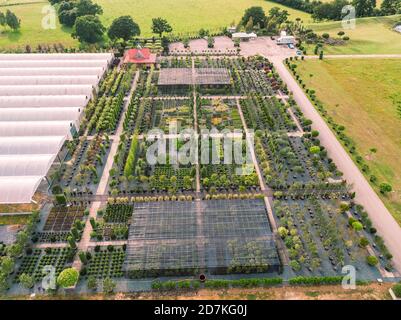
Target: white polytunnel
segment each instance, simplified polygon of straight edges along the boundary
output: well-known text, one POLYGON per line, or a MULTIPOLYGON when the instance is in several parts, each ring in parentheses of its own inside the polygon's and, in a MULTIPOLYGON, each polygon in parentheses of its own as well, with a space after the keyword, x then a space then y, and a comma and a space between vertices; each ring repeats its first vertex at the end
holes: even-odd
POLYGON ((82 112, 83 108, 66 108, 60 107, 62 108, 0 108, 0 121, 59 121, 68 120, 76 122, 79 118, 82 112))
POLYGON ((43 178, 42 176, 21 176, 17 177, 13 176, 0 176, 0 203, 12 204, 21 203, 27 203, 31 202, 33 196, 40 184, 43 178))
POLYGON ((0 86, 0 96, 11 96, 42 95, 85 95, 90 96, 92 95, 93 87, 90 85, 38 85, 34 86, 19 85, 15 86, 0 86))
POLYGON ((109 62, 113 59, 113 53, 57 53, 47 54, 33 53, 27 54, 0 54, 0 61, 3 60, 105 60, 109 62))
POLYGON ((44 68, 6 68, 0 69, 0 74, 3 76, 20 76, 43 75, 95 75, 100 77, 105 72, 105 68, 100 67, 96 67, 74 68, 68 67, 60 68, 62 67, 48 68, 44 68))
POLYGON ((67 139, 71 139, 72 136, 71 131, 74 125, 72 121, 8 121, 0 122, 0 137, 23 136, 50 136, 61 135, 66 136, 67 139))
POLYGON ((84 84, 96 86, 99 80, 98 76, 94 75, 83 75, 77 76, 69 75, 65 76, 63 75, 47 76, 43 75, 35 76, 3 76, 0 74, 0 86, 15 85, 56 85, 54 84, 63 85, 80 85, 84 84))
POLYGON ((56 155, 52 154, 41 154, 39 155, 0 155, 0 176, 45 176, 53 163, 56 155))
POLYGON ((89 96, 84 95, 52 96, 48 96, 42 95, 44 96, 0 96, 0 108, 26 108, 33 107, 31 108, 60 107, 85 107, 89 101, 89 96))
POLYGON ((65 136, 26 136, 18 137, 12 136, 14 137, 0 137, 0 155, 8 155, 39 154, 58 154, 63 145, 65 141, 65 136))
POLYGON ((0 60, 0 69, 11 68, 41 68, 45 67, 48 68, 59 67, 57 68, 66 67, 79 67, 77 68, 84 67, 100 67, 104 68, 108 66, 108 62, 104 60, 0 60))

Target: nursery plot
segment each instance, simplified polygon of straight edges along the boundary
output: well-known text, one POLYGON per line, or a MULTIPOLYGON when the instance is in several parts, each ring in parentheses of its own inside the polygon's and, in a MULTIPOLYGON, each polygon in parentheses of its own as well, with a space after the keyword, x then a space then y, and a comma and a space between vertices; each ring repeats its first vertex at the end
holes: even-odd
POLYGON ((145 277, 183 275, 196 275, 200 272, 208 272, 217 274, 234 273, 250 273, 276 271, 280 268, 280 264, 275 246, 274 239, 267 218, 266 209, 262 200, 209 200, 211 201, 158 202, 134 203, 133 225, 131 225, 127 249, 127 258, 124 265, 124 269, 130 277, 136 278, 145 277))
POLYGON ((361 239, 368 237, 364 230, 358 232, 353 229, 349 222, 347 212, 349 208, 343 213, 339 212, 340 200, 334 200, 326 201, 313 197, 308 200, 302 201, 274 201, 274 210, 279 226, 279 232, 283 239, 290 260, 290 265, 295 273, 301 275, 311 275, 328 276, 341 274, 341 270, 344 265, 351 265, 356 268, 358 279, 374 279, 380 275, 376 267, 371 267, 366 264, 368 253, 365 247, 361 246, 361 239))
POLYGON ((335 165, 331 160, 327 159, 326 153, 323 147, 311 148, 314 146, 313 141, 305 137, 288 137, 284 132, 276 132, 255 138, 255 150, 260 162, 267 183, 274 188, 288 188, 295 183, 303 185, 309 182, 314 182, 318 183, 327 182, 327 178, 339 178, 340 176, 335 165))
MULTIPOLYGON (((158 192, 194 190, 195 186, 195 182, 196 170, 193 164, 184 165, 177 163, 173 163, 171 156, 166 158, 165 163, 159 162, 150 165, 146 157, 148 147, 155 142, 147 141, 143 141, 134 136, 132 140, 122 148, 127 153, 125 162, 117 161, 120 163, 125 163, 124 166, 121 165, 112 172, 111 178, 109 184, 111 193, 127 192, 128 193, 147 192, 154 191, 158 192)), ((171 139, 166 139, 166 150, 169 150, 170 144, 176 143, 177 151, 184 142, 179 140, 175 141, 171 139)))
POLYGON ((260 188, 258 177, 254 169, 253 163, 249 163, 251 160, 249 154, 249 149, 247 154, 245 139, 242 139, 242 151, 243 163, 235 163, 236 159, 233 151, 231 163, 227 163, 227 159, 224 150, 224 138, 220 138, 220 143, 214 139, 210 138, 208 145, 202 140, 199 148, 201 153, 200 160, 201 160, 200 173, 201 184, 202 188, 210 191, 213 190, 227 190, 242 191, 254 189, 258 189, 260 188), (209 152, 208 158, 206 157, 209 152))
POLYGON ((243 129, 241 120, 235 100, 231 99, 208 99, 202 98, 199 105, 197 109, 198 117, 198 125, 200 129, 210 129, 215 128, 219 130, 228 129, 226 130, 243 129))
POLYGON ((100 247, 99 250, 95 249, 89 251, 91 256, 87 269, 87 276, 93 276, 97 278, 105 278, 109 277, 114 278, 122 277, 123 275, 122 266, 124 262, 125 256, 125 252, 123 248, 107 247, 100 247))
POLYGON ((296 125, 283 104, 275 97, 263 97, 260 95, 252 95, 245 99, 241 99, 240 103, 244 116, 248 128, 263 130, 275 131, 279 130, 296 131, 296 125))
POLYGON ((33 276, 36 282, 41 281, 44 276, 48 275, 48 272, 44 271, 46 266, 51 266, 55 268, 55 276, 57 277, 61 272, 61 271, 70 266, 73 258, 71 249, 67 248, 48 248, 44 250, 40 249, 34 249, 32 254, 24 256, 14 279, 15 282, 18 282, 19 276, 24 273, 33 276))
POLYGON ((73 157, 65 166, 62 170, 62 174, 60 185, 73 195, 79 193, 86 193, 90 194, 94 193, 104 167, 108 154, 110 146, 110 141, 107 135, 96 135, 92 140, 82 140, 73 157))
POLYGON ((55 207, 51 209, 51 210, 42 231, 70 231, 73 225, 76 220, 82 220, 84 215, 85 207, 55 207))
POLYGON ((152 112, 151 127, 160 129, 167 134, 170 128, 179 132, 184 129, 193 127, 193 112, 192 107, 193 103, 191 100, 183 99, 177 100, 171 99, 161 100, 157 99, 152 101, 152 112))

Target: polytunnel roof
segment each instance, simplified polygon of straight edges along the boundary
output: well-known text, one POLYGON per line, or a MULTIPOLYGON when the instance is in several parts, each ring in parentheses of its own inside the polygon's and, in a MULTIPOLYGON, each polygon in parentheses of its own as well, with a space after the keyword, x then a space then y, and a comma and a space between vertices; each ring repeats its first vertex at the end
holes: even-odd
POLYGON ((31 201, 34 194, 44 176, 21 176, 17 177, 13 176, 0 176, 0 203, 6 203, 10 204, 17 203, 28 203, 31 201))
POLYGON ((82 84, 95 85, 98 83, 99 79, 97 75, 64 75, 60 75, 48 76, 44 75, 16 76, 2 76, 0 73, 0 86, 13 85, 68 85, 80 85, 82 84))
POLYGON ((0 123, 0 137, 23 136, 49 136, 62 135, 71 138, 71 133, 70 131, 73 126, 73 122, 69 121, 5 121, 0 123))
POLYGON ((82 68, 62 67, 42 68, 44 67, 31 68, 27 68, 21 67, 23 68, 2 68, 0 71, 1 76, 11 76, 34 75, 94 75, 101 76, 104 72, 106 68, 98 67, 86 67, 82 68))
POLYGON ((77 121, 80 115, 84 108, 66 108, 60 107, 62 108, 0 108, 0 121, 54 121, 52 120, 60 121, 64 120, 77 121))
POLYGON ((8 86, 0 86, 0 96, 15 96, 38 95, 83 95, 92 96, 93 85, 33 85, 10 85, 8 86))
POLYGON ((57 155, 51 154, 44 154, 38 155, 27 154, 23 155, 0 155, 0 176, 45 176, 50 168, 56 156, 57 155))
POLYGON ((26 108, 30 107, 34 108, 53 107, 85 107, 89 100, 89 97, 85 95, 49 96, 44 95, 40 96, 0 96, 0 108, 26 108))
POLYGON ((26 54, 0 54, 0 60, 95 60, 104 59, 110 62, 114 54, 110 53, 53 53, 49 54, 33 53, 26 54))
POLYGON ((11 155, 34 154, 57 154, 63 145, 65 140, 65 136, 23 136, 21 137, 0 137, 0 155, 11 155))
POLYGON ((108 62, 104 60, 0 60, 0 69, 11 68, 35 68, 44 67, 48 68, 57 67, 100 67, 104 68, 107 67, 108 62))

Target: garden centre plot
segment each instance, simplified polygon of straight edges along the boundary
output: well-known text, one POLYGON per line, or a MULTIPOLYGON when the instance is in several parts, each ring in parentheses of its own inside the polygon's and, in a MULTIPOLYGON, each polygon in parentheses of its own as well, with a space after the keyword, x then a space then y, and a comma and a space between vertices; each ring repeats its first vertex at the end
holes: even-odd
POLYGON ((105 278, 109 277, 114 278, 122 277, 124 274, 122 268, 125 258, 125 252, 122 248, 108 247, 101 247, 98 249, 90 250, 90 256, 89 263, 87 269, 87 276, 93 276, 97 278, 105 278))
POLYGON ((55 207, 51 209, 51 210, 48 216, 45 224, 42 231, 70 231, 72 227, 75 220, 82 220, 84 215, 85 207, 55 207))
POLYGON ((100 135, 96 135, 92 140, 80 140, 74 152, 71 160, 65 164, 61 171, 62 175, 59 181, 61 187, 65 189, 65 191, 74 195, 76 193, 82 193, 93 194, 95 191, 104 167, 108 154, 111 142, 107 136, 100 135))
POLYGON ((133 223, 131 224, 127 249, 127 257, 124 265, 124 269, 130 277, 138 278, 143 277, 183 275, 192 274, 196 275, 200 272, 209 272, 214 274, 237 273, 250 273, 278 271, 280 267, 274 240, 267 218, 267 214, 263 200, 212 200, 208 201, 160 202, 134 203, 133 223))
POLYGON ((260 186, 257 174, 254 169, 253 163, 249 163, 250 159, 249 158, 249 150, 248 153, 248 159, 247 159, 245 138, 242 141, 242 155, 244 164, 234 162, 234 152, 232 156, 233 163, 225 163, 224 144, 224 138, 220 138, 220 143, 217 142, 213 143, 212 139, 209 139, 209 147, 205 142, 201 142, 200 147, 201 157, 200 176, 202 188, 211 191, 222 190, 246 191, 244 190, 258 189, 260 186), (218 155, 219 159, 215 159, 213 155, 218 155), (207 147, 209 150, 209 155, 207 159, 207 147), (213 148, 217 149, 213 152, 213 148))
POLYGON ((198 125, 200 129, 210 129, 215 128, 219 130, 227 129, 232 131, 235 129, 243 129, 241 119, 238 110, 237 105, 235 100, 231 99, 211 99, 201 98, 200 105, 197 109, 198 115, 198 125))
POLYGON ((297 126, 287 111, 285 106, 275 97, 263 97, 260 95, 252 95, 246 99, 241 99, 240 102, 241 106, 248 129, 254 129, 275 131, 279 130, 292 131, 296 131, 297 126))
POLYGON ((172 99, 162 100, 158 99, 156 100, 152 100, 152 112, 151 127, 159 129, 166 133, 168 133, 170 127, 176 129, 177 133, 184 129, 193 127, 193 120, 192 101, 185 99, 176 100, 172 99))
POLYGON ((310 182, 327 182, 329 178, 340 179, 340 174, 335 165, 331 160, 327 158, 326 152, 322 146, 318 147, 317 153, 311 153, 310 149, 316 141, 306 137, 288 137, 286 133, 282 132, 275 132, 267 134, 260 138, 256 136, 255 143, 255 150, 260 162, 267 183, 274 188, 289 188, 293 183, 304 184, 310 182))
POLYGON ((329 276, 341 274, 341 270, 344 265, 353 265, 357 271, 357 279, 374 279, 380 276, 376 267, 371 267, 366 264, 367 250, 360 245, 360 239, 368 236, 364 230, 357 232, 350 226, 347 212, 339 213, 340 200, 332 200, 328 201, 312 197, 304 201, 297 200, 279 201, 274 201, 274 212, 278 223, 280 235, 282 236, 290 261, 290 266, 297 275, 329 276))
MULTIPOLYGON (((195 182, 196 170, 194 165, 189 164, 185 165, 172 163, 171 158, 166 158, 166 164, 158 163, 154 165, 149 164, 146 157, 147 149, 154 142, 138 140, 135 136, 131 141, 127 141, 122 148, 125 152, 124 159, 117 161, 121 164, 113 170, 109 180, 110 193, 120 192, 125 193, 129 193, 148 192, 153 191, 158 192, 194 190, 195 186, 195 182)), ((171 139, 167 139, 167 149, 172 141, 171 139)), ((178 141, 177 151, 183 142, 178 141)))
POLYGON ((73 256, 70 248, 48 248, 44 250, 40 249, 33 249, 33 252, 24 256, 20 264, 17 272, 14 279, 15 282, 19 282, 19 276, 24 273, 33 276, 36 282, 40 281, 49 273, 45 271, 45 266, 51 266, 55 268, 55 276, 57 277, 61 272, 63 270, 68 267, 72 265, 73 256))

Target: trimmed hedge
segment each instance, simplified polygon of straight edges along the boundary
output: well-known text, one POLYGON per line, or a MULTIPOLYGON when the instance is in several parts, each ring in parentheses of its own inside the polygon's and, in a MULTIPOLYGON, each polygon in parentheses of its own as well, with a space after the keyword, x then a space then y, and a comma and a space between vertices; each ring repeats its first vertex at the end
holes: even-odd
POLYGON ((332 284, 341 284, 342 282, 343 277, 342 276, 324 277, 308 277, 298 276, 300 277, 296 277, 289 280, 289 284, 294 285, 313 285, 332 284))

